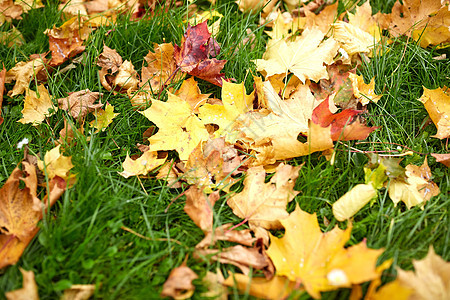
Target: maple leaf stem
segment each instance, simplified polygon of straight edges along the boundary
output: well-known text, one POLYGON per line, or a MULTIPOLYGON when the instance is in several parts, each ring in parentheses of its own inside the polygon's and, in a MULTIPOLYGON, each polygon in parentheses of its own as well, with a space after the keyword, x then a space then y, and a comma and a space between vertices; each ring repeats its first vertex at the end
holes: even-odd
POLYGON ((3 246, 0 250, 0 254, 8 245, 16 236, 13 234, 12 233, 6 242, 5 242, 3 246))
POLYGON ((163 84, 161 89, 160 90, 158 94, 158 96, 157 100, 159 100, 161 94, 164 89, 163 87, 165 87, 169 80, 173 79, 173 78, 180 69, 180 68, 178 65, 177 67, 167 79, 163 84))
POLYGON ((242 225, 248 221, 248 218, 245 218, 244 220, 228 229, 226 232, 226 233, 230 232, 238 227, 242 225))

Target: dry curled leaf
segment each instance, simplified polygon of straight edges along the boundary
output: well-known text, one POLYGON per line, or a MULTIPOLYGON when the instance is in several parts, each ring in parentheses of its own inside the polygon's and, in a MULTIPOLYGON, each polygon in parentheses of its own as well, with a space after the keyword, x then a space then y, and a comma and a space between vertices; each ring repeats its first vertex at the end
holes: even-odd
POLYGON ((64 292, 63 296, 60 300, 87 300, 94 294, 96 287, 94 284, 75 284, 77 285, 73 285, 68 289, 64 290, 64 292))
POLYGON ((19 268, 20 272, 22 273, 23 279, 23 287, 20 289, 12 291, 5 293, 6 299, 9 300, 39 300, 38 289, 38 288, 35 281, 35 277, 33 271, 27 271, 21 268, 19 268))
POLYGON ((15 80, 16 82, 13 89, 8 92, 8 96, 13 97, 22 94, 28 87, 31 80, 35 78, 39 78, 39 73, 44 70, 44 67, 46 62, 45 58, 38 57, 31 60, 27 62, 19 62, 11 69, 6 73, 5 83, 10 83, 15 80))
POLYGON ((94 104, 97 100, 103 94, 96 92, 92 92, 87 89, 79 91, 70 93, 68 97, 58 99, 59 108, 68 111, 71 116, 77 119, 84 119, 85 116, 96 109, 100 108, 104 105, 100 103, 98 104, 94 104))
POLYGON ((195 287, 192 283, 193 280, 198 278, 197 274, 196 274, 188 267, 184 261, 183 264, 176 268, 171 271, 168 278, 164 284, 161 294, 162 297, 171 297, 177 300, 181 300, 190 298, 194 294, 195 287))
POLYGON ((185 193, 186 197, 186 203, 184 207, 184 210, 199 228, 201 228, 204 232, 211 231, 213 227, 213 208, 215 203, 220 197, 219 192, 214 192, 207 196, 203 191, 193 184, 185 193))

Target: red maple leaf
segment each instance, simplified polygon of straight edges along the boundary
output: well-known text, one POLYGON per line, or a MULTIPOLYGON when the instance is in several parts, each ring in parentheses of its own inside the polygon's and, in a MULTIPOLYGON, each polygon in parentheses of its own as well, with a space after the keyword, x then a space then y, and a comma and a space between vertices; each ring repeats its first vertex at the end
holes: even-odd
POLYGON ((359 110, 347 109, 333 115, 329 109, 329 98, 327 98, 318 106, 314 110, 312 116, 312 122, 326 128, 331 125, 331 137, 333 141, 341 140, 342 141, 366 139, 370 133, 379 128, 380 127, 368 127, 362 124, 358 116, 363 112, 359 110))
POLYGON ((181 48, 177 45, 174 46, 174 57, 178 68, 182 71, 194 76, 202 79, 219 86, 222 86, 222 79, 224 79, 224 74, 220 73, 226 62, 226 60, 218 60, 214 58, 220 51, 220 47, 213 37, 212 37, 208 30, 206 20, 205 22, 192 26, 189 24, 181 43, 181 48))

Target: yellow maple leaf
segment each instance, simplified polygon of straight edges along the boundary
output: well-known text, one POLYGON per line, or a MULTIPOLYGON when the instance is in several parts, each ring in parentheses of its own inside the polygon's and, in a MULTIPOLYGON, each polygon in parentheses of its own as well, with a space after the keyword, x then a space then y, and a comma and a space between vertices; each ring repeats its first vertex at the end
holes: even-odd
POLYGON ((450 92, 448 88, 444 86, 445 87, 432 90, 424 87, 424 91, 422 95, 418 100, 423 103, 431 119, 438 129, 436 135, 432 136, 440 139, 444 139, 450 137, 450 92))
POLYGON ((209 136, 208 132, 202 122, 193 112, 191 107, 188 103, 177 96, 169 92, 167 102, 156 100, 152 100, 152 106, 141 113, 156 125, 160 129, 157 133, 149 138, 151 151, 166 150, 177 150, 181 160, 186 161, 193 150, 202 141, 206 141, 209 136))
POLYGON ((383 268, 376 267, 376 261, 384 249, 368 249, 365 242, 344 249, 344 246, 350 238, 351 225, 345 230, 341 230, 337 226, 331 231, 322 234, 315 214, 309 214, 303 211, 297 206, 296 210, 290 214, 288 218, 280 220, 285 230, 285 235, 281 238, 270 236, 271 243, 267 251, 276 268, 276 275, 285 276, 291 281, 301 284, 312 297, 320 299, 320 292, 333 290, 343 287, 351 287, 352 285, 379 278, 383 269, 388 267, 390 263, 383 264, 383 268))
POLYGON ((377 103, 381 96, 375 93, 375 77, 373 77, 369 83, 370 84, 366 84, 362 75, 357 75, 353 73, 349 73, 349 78, 352 84, 353 92, 354 96, 358 98, 359 102, 363 105, 367 105, 371 101, 377 103))
POLYGON ((342 44, 342 48, 351 56, 358 53, 370 53, 376 43, 378 42, 376 38, 367 32, 349 23, 341 21, 336 21, 332 26, 334 30, 333 34, 333 38, 338 41, 342 44))
POLYGON ((71 161, 71 157, 64 156, 60 153, 60 149, 61 145, 58 146, 45 153, 44 157, 44 161, 38 159, 37 164, 40 170, 44 172, 51 179, 57 176, 63 178, 67 182, 69 178, 69 172, 74 166, 71 161))
POLYGON ((8 92, 8 96, 13 97, 22 94, 28 87, 31 80, 36 77, 38 73, 44 69, 45 61, 41 58, 37 58, 26 62, 20 62, 16 64, 13 68, 6 73, 5 83, 11 83, 12 81, 16 81, 15 85, 14 85, 13 89, 8 92))
POLYGON ((222 92, 222 105, 218 104, 205 104, 199 108, 199 116, 204 124, 215 124, 219 126, 219 129, 215 132, 215 136, 218 137, 224 136, 227 142, 234 143, 239 132, 234 125, 237 119, 246 112, 252 109, 253 95, 247 95, 243 83, 236 84, 225 81, 223 81, 222 92))
POLYGON ((450 262, 447 262, 436 254, 432 246, 430 246, 429 252, 425 258, 421 260, 413 260, 413 263, 415 271, 405 271, 397 268, 398 276, 397 280, 401 285, 405 286, 413 291, 410 299, 450 299, 450 262))
POLYGON ((23 124, 27 123, 31 123, 35 126, 41 123, 45 118, 50 116, 56 112, 57 108, 58 107, 54 106, 50 98, 49 92, 47 90, 43 85, 39 85, 37 89, 38 93, 33 91, 28 88, 26 90, 26 94, 24 102, 24 108, 22 111, 23 117, 18 122, 23 124), (49 109, 54 109, 54 112, 49 112, 49 109))
POLYGON ((155 151, 146 151, 138 158, 134 160, 129 157, 128 152, 125 160, 122 165, 124 169, 124 172, 119 172, 119 174, 126 178, 133 176, 143 175, 147 175, 151 171, 165 162, 166 157, 158 158, 158 153, 155 151))
POLYGON ((287 42, 283 39, 279 40, 270 40, 263 58, 255 61, 258 71, 265 72, 266 78, 278 74, 285 74, 286 77, 289 71, 304 83, 308 79, 315 81, 322 79, 328 79, 328 73, 324 64, 331 64, 337 52, 339 45, 332 37, 324 41, 325 34, 316 28, 308 28, 303 31, 302 35, 292 42, 287 42))
POLYGON ((107 128, 108 125, 112 123, 113 119, 120 113, 114 113, 114 106, 113 106, 108 103, 106 103, 105 110, 101 109, 98 109, 94 111, 93 115, 94 115, 96 119, 90 122, 90 125, 97 129, 96 132, 103 131, 107 128))
POLYGON ((247 219, 251 227, 259 226, 268 229, 276 229, 281 227, 279 220, 287 217, 288 215, 286 208, 288 202, 292 201, 299 192, 293 190, 298 173, 302 166, 294 167, 281 163, 276 169, 275 175, 271 178, 270 182, 265 183, 266 172, 262 166, 255 167, 248 169, 246 177, 244 180, 244 187, 243 191, 229 198, 227 203, 232 209, 234 214, 242 218, 247 219))

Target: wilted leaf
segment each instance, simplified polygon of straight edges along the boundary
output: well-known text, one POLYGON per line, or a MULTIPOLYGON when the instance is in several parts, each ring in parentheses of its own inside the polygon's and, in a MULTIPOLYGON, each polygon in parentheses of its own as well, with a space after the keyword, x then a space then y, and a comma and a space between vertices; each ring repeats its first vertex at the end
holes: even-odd
POLYGON ((331 125, 331 137, 333 141, 341 140, 345 141, 352 140, 361 140, 366 139, 368 135, 380 127, 367 127, 359 121, 358 116, 361 112, 353 109, 346 109, 336 114, 332 114, 329 108, 328 99, 327 99, 314 109, 312 116, 312 121, 317 124, 321 125, 323 127, 327 127, 331 125))
POLYGON ((333 290, 343 287, 349 287, 353 284, 358 284, 381 277, 381 270, 376 267, 376 262, 383 250, 368 249, 365 242, 347 248, 343 248, 350 238, 351 225, 344 231, 336 227, 330 232, 322 233, 315 214, 311 215, 303 211, 297 206, 296 210, 286 219, 279 220, 285 229, 285 234, 282 238, 270 237, 271 243, 267 252, 275 266, 277 275, 288 277, 291 281, 300 283, 313 298, 320 298, 320 292, 333 290))
POLYGON ((76 284, 78 285, 73 285, 68 289, 64 290, 64 292, 63 296, 60 300, 86 300, 88 299, 94 294, 96 286, 92 284, 76 284))
POLYGON ((5 295, 7 300, 39 300, 38 289, 38 288, 35 281, 35 277, 33 271, 27 271, 21 268, 19 268, 20 272, 22 273, 23 279, 23 287, 20 289, 8 292, 5 295))
POLYGON ((275 174, 268 183, 265 183, 266 172, 262 166, 252 168, 248 169, 246 178, 244 180, 244 187, 243 191, 229 198, 227 203, 232 209, 234 214, 247 220, 250 226, 259 226, 268 229, 278 229, 282 226, 278 221, 285 218, 289 215, 286 210, 287 203, 291 201, 299 192, 293 190, 301 166, 295 167, 281 163, 277 168, 275 174))
POLYGON ((104 105, 100 103, 98 104, 92 104, 103 94, 96 92, 92 92, 87 89, 79 91, 70 93, 68 97, 58 99, 58 103, 60 108, 64 110, 68 111, 71 116, 77 119, 84 119, 85 116, 96 109, 100 108, 104 105))
POLYGON ((43 172, 51 179, 57 176, 68 182, 69 176, 69 171, 75 166, 72 164, 71 157, 63 156, 60 152, 61 145, 59 145, 47 152, 44 156, 44 160, 42 161, 38 159, 37 166, 38 164, 39 169, 43 172))
POLYGON ((373 185, 369 183, 370 184, 359 184, 355 186, 349 191, 337 200, 333 205, 333 214, 338 221, 343 221, 350 218, 355 214, 371 200, 376 197, 377 193, 373 185))
POLYGON ((222 86, 222 79, 224 79, 224 74, 220 73, 226 62, 226 60, 219 60, 209 57, 214 57, 218 55, 220 50, 220 47, 208 31, 207 27, 207 23, 206 21, 195 26, 188 25, 188 27, 182 39, 181 46, 175 45, 174 50, 174 56, 177 66, 184 72, 202 79, 219 86, 222 86))
POLYGON ((429 252, 425 258, 421 260, 413 260, 413 263, 415 271, 405 271, 397 268, 398 275, 397 279, 401 285, 405 286, 413 290, 413 292, 410 299, 450 299, 450 262, 447 262, 436 254, 432 246, 430 246, 429 252))
POLYGON ((219 192, 212 193, 208 196, 200 189, 193 184, 185 193, 186 197, 186 203, 184 207, 184 210, 199 228, 201 228, 204 232, 211 231, 213 227, 213 208, 215 203, 220 197, 219 192))
POLYGON ((283 40, 273 40, 269 41, 266 52, 262 58, 255 61, 258 71, 265 72, 266 79, 271 76, 278 74, 285 74, 286 77, 290 71, 304 83, 308 79, 318 81, 323 78, 327 79, 328 77, 324 64, 331 64, 337 52, 339 45, 334 39, 330 38, 322 42, 324 38, 325 34, 315 28, 304 30, 301 36, 294 41, 289 43, 283 40))
POLYGON ((22 111, 23 117, 17 122, 21 122, 22 124, 31 123, 35 126, 40 124, 45 118, 50 116, 56 112, 57 108, 53 104, 50 98, 49 92, 47 90, 43 85, 39 85, 37 89, 38 89, 38 93, 33 91, 28 88, 26 90, 26 94, 24 102, 24 108, 22 111), (53 112, 49 112, 50 109, 54 110, 53 112))
POLYGON ((152 100, 152 106, 141 113, 155 124, 160 129, 157 133, 149 138, 150 144, 151 151, 164 150, 177 150, 181 160, 186 161, 191 153, 200 142, 208 139, 209 135, 203 123, 193 114, 191 106, 183 100, 169 92, 167 102, 156 100, 152 100))
POLYGON ((101 109, 95 110, 94 112, 94 116, 96 119, 90 122, 90 125, 97 129, 96 132, 103 131, 107 128, 109 124, 111 124, 113 120, 120 113, 114 113, 114 106, 113 106, 108 103, 106 103, 105 110, 101 109))
MULTIPOLYGON (((2 0, 0 3, 0 20, 2 20, 1 17, 3 17, 9 22, 13 19, 14 19, 18 20, 23 18, 21 16, 23 12, 23 7, 13 2, 13 0, 2 0)), ((2 22, 0 22, 1 26, 2 22)))
POLYGON ((203 240, 196 245, 196 248, 205 248, 215 244, 218 241, 227 241, 241 244, 247 246, 252 246, 256 239, 252 237, 251 231, 249 229, 239 230, 230 230, 233 224, 229 223, 222 226, 215 228, 214 231, 208 231, 205 236, 203 240))
POLYGON ((431 119, 437 128, 437 134, 432 136, 440 139, 444 139, 450 137, 450 92, 447 87, 444 86, 443 88, 433 89, 435 90, 430 90, 424 87, 424 91, 422 95, 418 100, 423 103, 431 119))
POLYGON ((36 78, 37 74, 44 69, 45 63, 47 61, 42 58, 36 58, 26 62, 20 62, 16 64, 13 68, 6 73, 5 83, 10 83, 15 80, 16 82, 13 89, 8 92, 8 96, 13 97, 21 94, 28 88, 29 84, 32 79, 36 78))
POLYGON ((164 284, 161 294, 162 297, 171 297, 177 300, 187 299, 191 297, 194 293, 195 287, 191 282, 199 277, 187 266, 185 261, 183 264, 176 268, 171 271, 168 278, 164 284))

